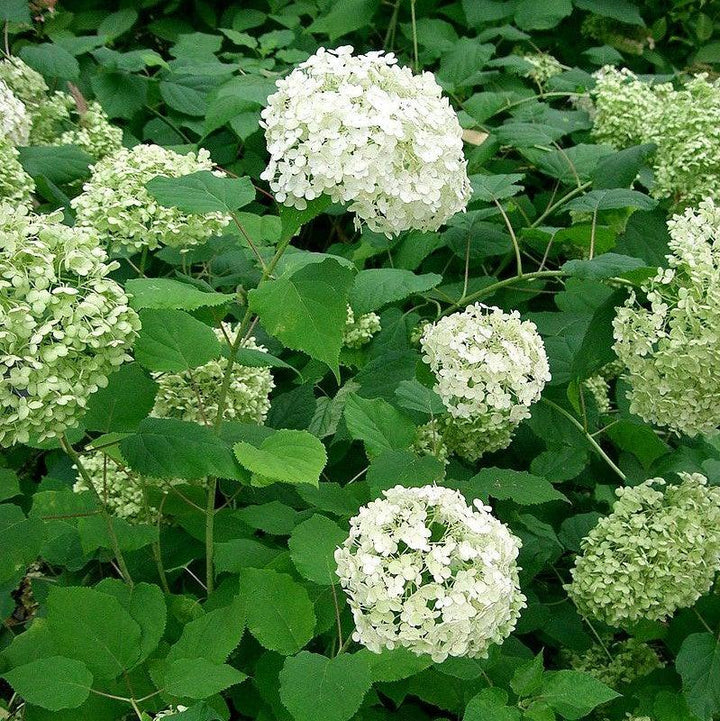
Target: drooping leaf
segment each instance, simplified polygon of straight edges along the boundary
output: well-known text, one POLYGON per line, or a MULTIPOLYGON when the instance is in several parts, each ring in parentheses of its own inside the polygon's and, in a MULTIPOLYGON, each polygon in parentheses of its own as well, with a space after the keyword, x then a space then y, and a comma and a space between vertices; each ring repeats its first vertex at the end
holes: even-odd
POLYGON ((219 177, 209 171, 200 171, 187 175, 174 178, 159 176, 149 181, 146 186, 150 194, 166 207, 176 207, 185 212, 200 214, 214 212, 231 213, 253 201, 255 197, 255 190, 250 179, 246 177, 241 178, 219 177))
POLYGON ((131 297, 130 305, 136 309, 150 308, 155 309, 172 309, 192 311, 205 307, 221 306, 234 300, 234 296, 229 294, 213 292, 205 292, 189 284, 167 278, 137 278, 128 280, 125 285, 126 290, 131 297))
POLYGON ((442 276, 432 273, 417 275, 410 271, 392 268, 380 268, 360 271, 355 277, 349 296, 349 302, 356 314, 364 314, 378 309, 389 303, 396 302, 416 293, 421 293, 434 287, 442 281, 442 276))

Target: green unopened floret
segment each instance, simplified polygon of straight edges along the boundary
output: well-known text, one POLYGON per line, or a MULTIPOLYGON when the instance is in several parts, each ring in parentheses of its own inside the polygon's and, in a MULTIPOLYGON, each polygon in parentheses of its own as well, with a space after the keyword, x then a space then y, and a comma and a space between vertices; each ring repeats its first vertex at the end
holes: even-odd
POLYGON ((680 608, 689 607, 711 588, 716 573, 720 568, 720 487, 708 487, 706 478, 700 474, 679 473, 681 484, 667 486, 662 478, 653 478, 637 486, 617 489, 618 498, 611 514, 601 519, 582 542, 581 551, 572 570, 572 581, 566 588, 581 613, 596 617, 613 626, 623 626, 643 619, 663 620, 680 608))

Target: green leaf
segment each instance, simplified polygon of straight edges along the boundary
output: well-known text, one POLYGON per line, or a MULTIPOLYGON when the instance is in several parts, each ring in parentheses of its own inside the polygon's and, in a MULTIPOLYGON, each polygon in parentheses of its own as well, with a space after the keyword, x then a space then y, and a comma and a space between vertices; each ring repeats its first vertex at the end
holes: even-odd
POLYGON ((340 0, 330 4, 330 11, 326 16, 315 19, 306 30, 311 33, 327 35, 332 42, 351 32, 370 25, 373 17, 379 6, 379 0, 340 0))
POLYGON ((451 51, 443 54, 437 75, 442 82, 452 88, 457 89, 475 85, 479 77, 482 77, 482 69, 495 52, 495 46, 488 43, 481 43, 476 39, 460 38, 451 51))
POLYGON ((200 308, 220 306, 233 301, 236 297, 230 294, 202 291, 190 284, 167 278, 137 278, 128 280, 125 284, 125 289, 131 297, 130 302, 131 307, 138 309, 150 308, 155 309, 176 309, 188 311, 193 311, 200 308))
POLYGON ((170 108, 186 115, 197 117, 203 117, 207 107, 207 103, 206 94, 200 91, 195 88, 181 82, 159 81, 158 88, 161 96, 166 105, 170 108))
POLYGON ((288 544, 292 560, 299 573, 305 578, 319 585, 333 585, 337 580, 334 556, 335 549, 343 543, 349 534, 334 522, 322 515, 316 514, 305 521, 296 526, 291 535, 288 544))
POLYGON ((238 594, 229 605, 208 612, 184 625, 180 639, 171 647, 166 660, 171 663, 179 659, 204 659, 215 664, 222 664, 239 644, 245 627, 246 616, 245 599, 238 594))
POLYGON ((516 669, 510 684, 513 691, 520 697, 527 697, 533 695, 541 689, 544 671, 543 656, 541 651, 534 659, 523 664, 516 669))
POLYGON ((644 26, 645 24, 637 8, 633 3, 626 0, 573 0, 575 6, 599 16, 612 18, 626 24, 644 26))
POLYGON ((133 470, 148 477, 165 479, 182 478, 190 481, 203 479, 210 476, 246 481, 247 477, 234 459, 231 448, 208 427, 193 423, 172 419, 147 418, 141 422, 136 433, 120 440, 120 449, 123 456, 133 470))
POLYGON ((427 455, 418 456, 408 450, 386 450, 374 459, 368 469, 366 479, 375 497, 380 496, 382 491, 393 487, 398 484, 408 487, 419 487, 440 481, 445 473, 445 465, 435 457, 427 455))
POLYGON ((399 383, 395 391, 395 395, 399 404, 404 408, 421 412, 426 414, 436 416, 446 414, 446 409, 440 397, 434 390, 423 385, 416 379, 411 380, 404 380, 399 383))
POLYGON ((556 490, 548 480, 524 471, 500 468, 484 468, 468 481, 460 484, 460 489, 470 501, 469 494, 486 500, 490 496, 500 500, 510 500, 520 505, 535 505, 559 500, 569 502, 565 495, 556 490))
POLYGON ((146 309, 139 312, 142 328, 136 341, 134 354, 137 362, 152 371, 176 373, 203 365, 220 356, 221 345, 212 328, 183 311, 167 309, 146 309))
POLYGON ((119 117, 129 119, 144 106, 147 99, 147 79, 124 72, 101 72, 91 77, 90 82, 93 90, 107 115, 112 118, 119 117))
POLYGON ((524 178, 524 174, 497 174, 495 175, 472 175, 470 178, 472 189, 472 201, 479 201, 491 202, 512 197, 523 190, 522 186, 515 184, 524 178))
POLYGON ((521 0, 515 12, 515 20, 518 27, 524 30, 546 30, 556 27, 562 19, 571 14, 572 6, 570 0, 544 0, 540 2, 533 0, 521 0))
POLYGON ((563 670, 546 674, 542 691, 542 698, 559 714, 570 721, 582 718, 591 712, 594 708, 619 696, 615 691, 589 674, 568 670, 563 670))
POLYGON ((593 187, 597 189, 620 188, 631 186, 648 157, 657 147, 653 144, 643 144, 618 151, 600 161, 592 174, 593 187))
POLYGON ((347 298, 353 278, 352 271, 329 257, 319 263, 308 264, 291 274, 263 283, 248 294, 250 309, 258 315, 264 328, 291 349, 303 351, 313 358, 325 362, 338 376, 339 370, 338 362, 347 314, 347 298))
POLYGON ((422 293, 438 285, 442 280, 442 276, 432 273, 417 275, 410 271, 391 268, 381 268, 360 271, 355 277, 349 296, 349 302, 356 314, 364 314, 378 309, 389 303, 396 302, 416 293, 422 293))
POLYGON ((246 442, 240 442, 234 445, 235 455, 242 465, 252 472, 272 481, 291 483, 309 483, 316 486, 327 459, 327 454, 321 441, 307 431, 282 429, 275 432, 263 441, 258 448, 246 442))
POLYGON ((255 189, 250 178, 245 177, 239 178, 219 177, 208 171, 200 171, 176 178, 158 176, 146 183, 147 190, 160 203, 166 207, 176 207, 185 212, 202 214, 213 212, 231 213, 251 203, 255 198, 255 189))
POLYGON ((287 659, 280 674, 280 697, 284 705, 290 712, 296 721, 347 721, 355 715, 371 685, 371 679, 369 665, 365 656, 360 654, 342 654, 330 659, 321 655, 304 651, 295 656, 287 659))
POLYGON ((64 80, 77 80, 80 75, 80 67, 77 60, 66 50, 56 43, 42 43, 37 45, 25 45, 20 52, 20 57, 31 67, 47 78, 58 78, 64 80))
POLYGON ((13 688, 16 694, 26 702, 53 711, 80 706, 88 698, 94 677, 84 663, 80 661, 59 656, 45 657, 3 673, 3 677, 13 688))
POLYGON ((371 652, 367 649, 361 649, 355 656, 365 656, 370 667, 372 681, 392 682, 408 678, 433 665, 432 659, 426 654, 418 655, 403 647, 399 646, 391 650, 385 648, 379 653, 371 652))
POLYGON ((48 599, 48 623, 56 650, 64 655, 84 662, 95 677, 102 679, 113 679, 134 666, 141 654, 141 627, 114 597, 91 588, 73 587, 51 587, 48 599))
POLYGON ((676 668, 682 679, 684 696, 691 711, 704 721, 710 721, 716 714, 720 713, 720 643, 711 633, 695 633, 686 637, 682 644, 676 660, 676 668))
POLYGON ((355 394, 349 394, 343 411, 348 430, 352 438, 363 441, 369 456, 376 456, 384 451, 394 449, 403 449, 409 447, 415 436, 416 429, 412 421, 398 411, 386 401, 380 398, 370 399, 365 399, 355 394))
MULTIPOLYGON (((113 529, 121 551, 134 551, 158 541, 158 530, 156 525, 144 525, 136 523, 131 523, 121 517, 113 520, 113 529)), ((100 548, 113 549, 113 540, 110 535, 106 520, 97 514, 84 518, 80 518, 78 522, 78 532, 83 552, 89 554, 100 548)))
POLYGON ((272 548, 256 540, 248 538, 238 538, 215 544, 215 566, 218 573, 226 572, 237 573, 244 568, 263 568, 269 565, 280 553, 279 549, 272 548))
POLYGON ((19 480, 17 475, 13 470, 6 468, 0 468, 0 501, 4 501, 14 497, 20 495, 21 491, 19 485, 19 480))
POLYGON ((279 215, 281 223, 281 234, 280 241, 281 243, 289 240, 294 237, 301 227, 322 213, 331 206, 331 198, 327 195, 323 195, 318 198, 308 202, 306 208, 302 210, 295 209, 294 207, 282 206, 279 207, 279 215))
POLYGON ((656 433, 651 426, 629 420, 619 420, 607 429, 608 436, 619 448, 635 455, 646 470, 659 458, 670 452, 670 448, 656 433))
POLYGON ((10 504, 2 504, 0 508, 0 547, 3 551, 0 555, 0 582, 13 580, 13 588, 24 574, 27 566, 35 560, 39 553, 43 542, 45 530, 41 521, 36 518, 26 518, 22 510, 17 506, 10 504))
POLYGON ((29 24, 32 22, 29 10, 29 4, 24 0, 5 0, 0 6, 0 21, 12 23, 29 24))
POLYGON ((150 378, 137 363, 130 363, 122 366, 108 377, 108 385, 90 396, 83 424, 87 430, 104 432, 133 432, 138 425, 153 409, 158 384, 150 378))
POLYGON ((520 721, 521 715, 519 709, 507 706, 508 696, 504 690, 497 688, 488 688, 483 690, 469 701, 465 710, 463 721, 520 721))
POLYGON ((599 211, 628 208, 634 208, 642 210, 651 210, 656 206, 658 201, 642 193, 633 190, 617 189, 603 189, 593 190, 582 196, 571 200, 564 205, 565 210, 570 210, 593 213, 599 211))
POLYGON ((617 276, 632 270, 645 267, 645 263, 638 258, 612 253, 605 253, 590 259, 573 259, 565 262, 560 268, 570 276, 584 279, 597 280, 617 276))
POLYGON ((226 664, 216 664, 203 658, 180 659, 170 664, 165 675, 165 691, 173 696, 197 699, 204 699, 219 693, 230 686, 240 683, 246 679, 247 675, 226 664))
POLYGON ((268 649, 284 655, 290 655, 296 653, 312 639, 316 621, 312 603, 305 589, 290 576, 272 570, 245 568, 240 573, 240 588, 247 605, 247 627, 261 645, 268 649))
POLYGON ((73 145, 61 145, 57 146, 35 146, 18 148, 21 163, 26 172, 34 178, 43 177, 58 186, 89 177, 89 165, 93 162, 93 158, 83 150, 73 145))

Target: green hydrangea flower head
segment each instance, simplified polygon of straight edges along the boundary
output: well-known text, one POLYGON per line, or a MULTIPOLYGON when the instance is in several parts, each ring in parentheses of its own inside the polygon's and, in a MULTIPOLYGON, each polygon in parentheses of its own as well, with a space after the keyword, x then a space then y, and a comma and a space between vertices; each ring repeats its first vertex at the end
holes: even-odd
POLYGON ((356 318, 354 312, 348 303, 347 310, 347 318, 343 334, 343 346, 350 348, 357 349, 370 342, 373 336, 381 330, 381 325, 379 316, 373 312, 363 314, 356 318))
POLYGON ((30 214, 26 207, 0 204, 0 409, 0 444, 26 443, 32 436, 40 441, 57 436, 77 423, 91 394, 107 384, 107 376, 129 358, 128 352, 140 327, 138 316, 128 305, 128 299, 122 288, 107 275, 118 266, 107 262, 106 254, 98 245, 97 235, 90 229, 65 226, 62 222, 62 211, 40 217, 30 214))
MULTIPOLYGON (((102 451, 94 451, 82 456, 82 464, 92 481, 93 485, 103 501, 108 511, 114 515, 132 522, 154 522, 157 517, 157 509, 150 504, 147 495, 147 488, 152 486, 161 489, 166 489, 188 482, 181 479, 157 479, 141 476, 133 472, 126 466, 102 451)), ((83 476, 79 476, 72 489, 77 493, 89 490, 83 476)))
POLYGON ((0 202, 16 205, 31 205, 31 196, 35 189, 34 181, 25 171, 20 162, 18 150, 6 140, 0 140, 0 202))
POLYGON ((77 128, 67 131, 60 136, 59 144, 73 144, 79 146, 94 158, 98 160, 121 149, 123 136, 122 129, 111 124, 106 114, 98 102, 92 102, 80 116, 77 128))
POLYGON ((582 542, 581 551, 571 572, 573 581, 565 588, 582 614, 598 618, 614 627, 642 620, 664 620, 678 609, 692 606, 699 597, 708 592, 720 567, 720 488, 708 486, 706 478, 700 474, 679 473, 681 483, 668 485, 660 478, 650 479, 637 486, 620 488, 616 491, 618 498, 611 514, 601 519, 582 542))
POLYGON ((427 423, 417 427, 415 438, 413 444, 413 450, 420 455, 428 455, 433 456, 446 465, 449 462, 450 452, 444 438, 442 425, 439 419, 434 418, 427 423))
POLYGON ((600 681, 613 688, 621 684, 628 684, 664 666, 656 651, 649 644, 630 638, 611 644, 607 644, 605 648, 597 644, 581 654, 573 654, 570 659, 570 664, 574 670, 580 671, 593 676, 600 681), (606 647, 612 658, 608 658, 606 647))
MULTIPOLYGON (((155 374, 159 387, 153 412, 157 417, 169 417, 211 425, 217 414, 221 388, 229 360, 223 356, 200 367, 178 373, 155 374)), ((247 423, 264 423, 270 406, 269 396, 274 386, 274 381, 270 369, 266 367, 254 367, 234 364, 223 415, 224 419, 247 423)), ((251 337, 242 345, 246 349, 267 351, 251 337)), ((219 340, 225 343, 225 337, 221 329, 215 329, 219 340)), ((227 326, 226 330, 231 338, 238 330, 227 326)))
POLYGON ((176 178, 202 170, 213 170, 209 152, 202 148, 195 154, 183 155, 157 145, 140 144, 131 149, 122 148, 106 156, 93 166, 90 180, 84 185, 82 194, 72 200, 78 225, 95 228, 111 254, 134 253, 144 249, 153 250, 163 245, 179 248, 191 247, 222 231, 230 222, 230 216, 220 212, 194 214, 160 205, 147 191, 145 184, 156 176, 176 178))
POLYGON ((543 86, 551 78, 562 73, 564 69, 563 65, 554 57, 547 53, 538 52, 524 55, 523 60, 530 64, 531 68, 526 74, 529 77, 538 85, 543 86))
POLYGON ((700 204, 697 210, 689 209, 669 221, 670 242, 669 269, 658 269, 657 275, 641 286, 647 302, 640 302, 635 292, 631 293, 624 306, 619 309, 613 322, 616 354, 626 368, 625 375, 630 385, 630 411, 650 423, 667 428, 676 433, 692 436, 713 432, 720 424, 720 375, 707 371, 720 365, 720 208, 709 198, 700 204))
POLYGON ((43 101, 49 89, 42 75, 16 56, 11 56, 0 61, 0 80, 4 81, 18 98, 27 106, 30 111, 34 111, 43 101))

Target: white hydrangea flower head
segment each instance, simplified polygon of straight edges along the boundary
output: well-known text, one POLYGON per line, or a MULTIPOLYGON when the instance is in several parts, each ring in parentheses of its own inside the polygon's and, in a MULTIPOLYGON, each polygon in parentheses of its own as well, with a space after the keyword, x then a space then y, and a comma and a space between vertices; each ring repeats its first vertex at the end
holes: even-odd
MULTIPOLYGON (((176 178, 202 170, 213 170, 209 152, 202 148, 195 154, 183 155, 157 145, 140 144, 131 149, 122 148, 106 156, 93 166, 91 178, 83 187, 83 193, 72 200, 78 225, 95 228, 112 253, 137 252, 145 248, 153 250, 163 245, 179 248, 187 248, 203 242, 213 235, 221 233, 231 220, 229 215, 219 212, 210 212, 201 214, 187 213, 177 208, 164 207, 153 198, 145 187, 146 183, 157 176, 176 178)), ((213 172, 221 178, 224 174, 219 171, 213 172)))
POLYGON ((667 486, 662 478, 653 478, 637 486, 620 488, 616 491, 618 498, 610 515, 603 517, 582 542, 581 551, 571 572, 573 581, 565 588, 581 613, 599 618, 613 627, 644 620, 664 620, 678 609, 692 606, 699 597, 708 592, 720 567, 720 487, 708 487, 706 478, 700 474, 679 473, 681 484, 667 486))
POLYGON ((462 131, 454 112, 431 72, 414 75, 409 68, 399 66, 393 53, 373 52, 356 56, 349 45, 332 50, 321 49, 276 84, 277 92, 270 96, 261 117, 271 161, 261 177, 269 182, 277 201, 303 210, 308 202, 326 193, 334 202, 347 203, 357 225, 364 221, 371 230, 392 236, 409 229, 433 231, 466 206, 471 192, 463 154, 462 131))
POLYGON ((0 140, 7 140, 14 145, 27 145, 30 134, 31 121, 24 103, 16 96, 5 82, 0 79, 0 140))
POLYGON ((16 56, 10 56, 0 61, 0 80, 4 81, 13 92, 26 106, 31 112, 40 105, 49 91, 48 87, 42 75, 16 56))
POLYGON ((499 308, 477 303, 425 327, 421 340, 423 359, 434 373, 437 381, 434 387, 448 411, 449 417, 442 419, 444 440, 450 449, 469 460, 477 460, 483 453, 501 449, 510 443, 514 431, 521 421, 530 416, 529 408, 539 397, 550 376, 548 361, 542 340, 533 322, 522 320, 517 310, 507 314, 499 308))
POLYGON ((593 676, 600 681, 613 688, 620 684, 628 684, 651 673, 655 670, 665 665, 656 652, 650 645, 634 638, 629 638, 613 643, 607 643, 604 647, 597 644, 581 654, 572 654, 570 658, 570 664, 574 670, 586 673, 593 676), (608 651, 613 659, 608 658, 608 651))
POLYGON ((433 486, 406 488, 399 485, 383 492, 384 496, 360 508, 358 515, 351 519, 349 538, 334 552, 340 582, 348 596, 356 627, 352 638, 376 653, 401 646, 419 654, 429 654, 438 663, 450 656, 486 657, 491 643, 501 644, 514 628, 526 599, 519 589, 517 560, 520 542, 480 501, 474 501, 475 509, 469 508, 459 491, 433 486))
POLYGON ((527 76, 539 85, 542 86, 551 78, 562 73, 564 69, 563 65, 554 57, 547 53, 540 53, 532 53, 524 55, 522 59, 531 65, 531 69, 527 72, 527 76))
POLYGON ((0 204, 0 409, 0 444, 26 443, 32 436, 40 441, 57 436, 77 423, 91 394, 107 384, 107 376, 130 357, 128 353, 140 327, 139 317, 128 305, 128 299, 122 288, 107 276, 117 265, 109 264, 94 232, 86 228, 68 227, 62 223, 62 212, 41 216, 30 215, 26 207, 0 204))
MULTIPOLYGON (((223 356, 200 367, 178 373, 154 374, 159 386, 153 413, 156 417, 168 417, 211 425, 217 415, 220 391, 229 360, 223 356)), ((247 423, 264 423, 270 407, 269 396, 275 385, 270 368, 245 366, 235 363, 225 402, 224 419, 247 423)), ((249 337, 242 348, 266 352, 266 348, 249 337)), ((225 327, 230 339, 237 332, 237 328, 225 327)), ((220 329, 215 329, 218 339, 225 344, 225 337, 220 329)))
POLYGON ((650 423, 667 428, 676 433, 691 436, 713 432, 720 426, 720 377, 707 369, 717 368, 720 362, 720 207, 708 198, 695 210, 689 209, 669 221, 670 240, 669 269, 658 269, 658 274, 641 287, 648 303, 641 305, 633 291, 623 307, 619 308, 613 323, 616 353, 626 368, 625 375, 630 385, 630 411, 650 423))
POLYGON ((348 303, 347 310, 347 317, 345 327, 343 333, 343 346, 350 348, 357 349, 370 342, 373 336, 381 330, 380 316, 373 312, 362 314, 356 318, 353 310, 348 303))
POLYGON ((91 102, 84 113, 80 114, 78 128, 67 131, 61 135, 58 142, 62 144, 73 144, 79 146, 95 159, 100 159, 121 149, 123 134, 122 129, 112 125, 102 107, 96 102, 91 102))
MULTIPOLYGON (((102 451, 93 451, 82 456, 82 464, 92 481, 93 485, 111 514, 132 522, 154 522, 157 517, 157 509, 151 506, 146 496, 145 488, 153 486, 163 490, 188 482, 181 479, 157 479, 140 476, 102 451)), ((77 493, 89 490, 85 480, 80 475, 73 486, 73 491, 77 493)))
POLYGON ((35 189, 35 185, 31 176, 26 173, 19 160, 19 152, 8 140, 0 140, 0 203, 5 203, 30 206, 32 201, 31 196, 35 189))

